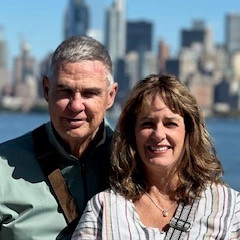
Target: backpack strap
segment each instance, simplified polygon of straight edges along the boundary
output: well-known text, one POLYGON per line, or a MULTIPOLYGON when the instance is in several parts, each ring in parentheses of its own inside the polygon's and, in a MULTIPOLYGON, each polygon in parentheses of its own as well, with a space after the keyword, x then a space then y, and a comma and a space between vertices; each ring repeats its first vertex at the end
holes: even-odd
POLYGON ((194 215, 197 209, 199 202, 200 201, 196 200, 192 203, 194 204, 187 205, 182 202, 181 201, 177 209, 175 216, 171 219, 170 224, 169 222, 170 227, 167 233, 165 240, 173 239, 176 240, 180 240, 184 238, 187 233, 188 232, 189 232, 192 226, 194 215))
POLYGON ((57 154, 52 147, 48 139, 47 131, 44 124, 39 127, 33 130, 32 133, 36 155, 36 157, 44 173, 47 177, 49 181, 53 191, 56 199, 63 213, 68 224, 70 224, 74 220, 79 217, 76 205, 73 198, 70 193, 67 185, 63 176, 62 177, 61 171, 58 166, 58 158, 57 154))

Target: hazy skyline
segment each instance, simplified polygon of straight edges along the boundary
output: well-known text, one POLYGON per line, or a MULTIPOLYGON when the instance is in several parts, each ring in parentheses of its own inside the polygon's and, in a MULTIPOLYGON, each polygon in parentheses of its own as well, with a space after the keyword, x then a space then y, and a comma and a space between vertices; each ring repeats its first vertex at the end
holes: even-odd
MULTIPOLYGON (((223 43, 225 39, 224 33, 225 29, 225 16, 230 13, 240 13, 240 4, 239 0, 202 0, 198 2, 190 0, 171 0, 167 1, 159 0, 150 0, 146 2, 145 0, 125 0, 126 4, 126 20, 144 20, 153 22, 154 45, 159 39, 164 39, 169 45, 173 54, 179 49, 180 39, 180 31, 184 28, 191 28, 193 20, 200 19, 204 20, 207 26, 211 28, 213 32, 213 39, 215 43, 223 43)), ((0 7, 0 24, 4 29, 5 37, 7 41, 10 65, 14 56, 20 55, 20 40, 26 40, 31 46, 31 55, 36 57, 37 61, 41 60, 50 52, 54 50, 63 39, 63 23, 65 10, 68 5, 68 0, 43 0, 39 1, 27 0, 22 1, 16 0, 9 0, 7 1, 1 0, 0 7)), ((85 0, 90 10, 90 28, 104 31, 105 9, 111 5, 114 0, 85 0)))

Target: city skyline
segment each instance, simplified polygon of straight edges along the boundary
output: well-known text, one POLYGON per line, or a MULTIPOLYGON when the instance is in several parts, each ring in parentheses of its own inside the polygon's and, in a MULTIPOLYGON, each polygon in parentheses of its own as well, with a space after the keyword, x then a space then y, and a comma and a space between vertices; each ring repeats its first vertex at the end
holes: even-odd
MULTIPOLYGON (((224 34, 225 28, 225 18, 228 13, 240 13, 240 4, 238 0, 232 0, 228 2, 221 0, 220 1, 214 0, 210 2, 206 0, 202 0, 200 4, 196 4, 192 1, 188 0, 179 1, 175 0, 170 0, 167 4, 163 1, 159 0, 152 0, 147 3, 142 0, 126 0, 126 20, 143 20, 152 22, 154 27, 154 47, 159 39, 163 39, 170 46, 172 55, 178 52, 180 41, 180 33, 181 29, 191 28, 192 22, 197 19, 201 19, 212 29, 214 42, 222 44, 225 40, 224 34)), ((12 65, 12 59, 20 54, 20 42, 23 40, 28 42, 31 46, 31 55, 40 61, 50 52, 54 50, 57 45, 63 40, 63 28, 64 14, 68 4, 68 0, 48 1, 44 0, 40 1, 34 1, 26 0, 23 2, 15 0, 9 0, 1 3, 0 14, 0 25, 4 30, 4 36, 7 43, 9 58, 9 64, 12 65)), ((98 0, 85 0, 90 10, 90 29, 104 31, 105 12, 106 8, 111 6, 113 0, 102 0, 100 7, 98 0)))

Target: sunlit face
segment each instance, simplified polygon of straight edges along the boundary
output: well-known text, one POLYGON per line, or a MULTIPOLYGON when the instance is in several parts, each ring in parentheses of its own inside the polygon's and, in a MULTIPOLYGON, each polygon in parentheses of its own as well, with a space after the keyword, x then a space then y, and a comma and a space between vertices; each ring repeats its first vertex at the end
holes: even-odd
POLYGON ((53 79, 43 78, 43 86, 45 97, 49 105, 49 109, 51 120, 56 130, 63 139, 67 142, 84 141, 94 135, 98 129, 99 126, 103 120, 106 110, 112 106, 115 96, 117 87, 116 84, 109 86, 106 77, 105 66, 99 61, 80 61, 82 62, 68 63, 62 63, 59 67, 57 76, 53 79))
POLYGON ((173 113, 165 104, 159 96, 155 95, 152 101, 151 108, 148 112, 140 112, 137 116, 135 128, 136 144, 139 155, 143 162, 146 169, 152 170, 161 169, 165 170, 169 169, 169 170, 173 169, 176 165, 175 163, 182 157, 182 153, 184 148, 185 132, 185 128, 184 119, 178 114, 173 113))

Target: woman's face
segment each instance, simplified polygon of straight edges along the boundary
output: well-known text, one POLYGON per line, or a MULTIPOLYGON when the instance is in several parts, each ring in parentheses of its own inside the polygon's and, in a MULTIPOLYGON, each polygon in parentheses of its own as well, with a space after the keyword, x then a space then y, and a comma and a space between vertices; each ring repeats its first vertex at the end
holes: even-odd
POLYGON ((165 104, 159 95, 155 95, 152 100, 152 103, 148 112, 144 111, 138 113, 136 121, 135 130, 135 134, 137 150, 144 165, 146 169, 155 171, 156 169, 163 170, 169 170, 173 169, 176 164, 182 157, 184 149, 184 145, 185 135, 186 134, 184 120, 180 115, 172 112, 165 104))

